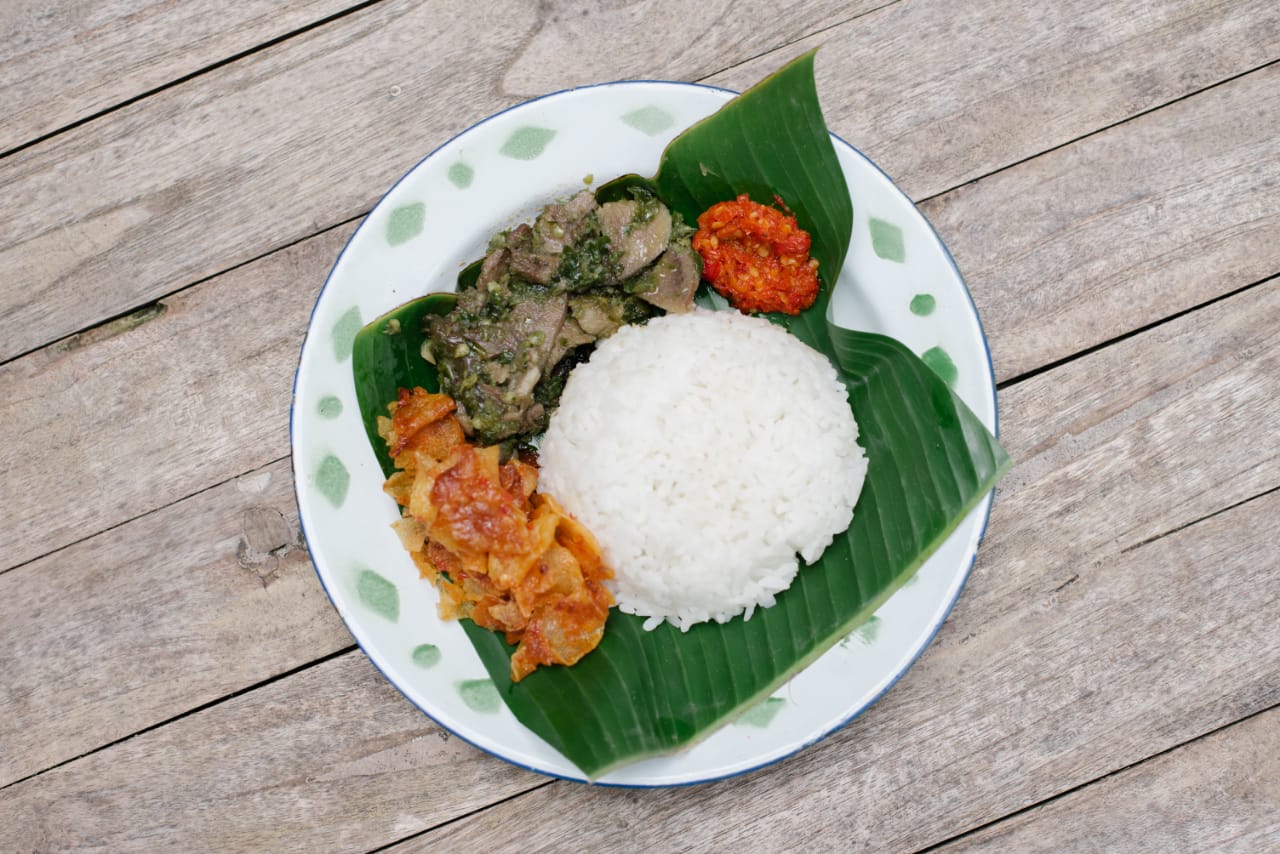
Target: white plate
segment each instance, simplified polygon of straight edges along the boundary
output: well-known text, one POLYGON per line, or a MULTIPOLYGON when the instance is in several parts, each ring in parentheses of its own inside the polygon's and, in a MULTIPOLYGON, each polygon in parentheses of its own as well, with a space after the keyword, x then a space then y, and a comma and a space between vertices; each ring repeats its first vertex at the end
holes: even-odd
MULTIPOLYGON (((351 339, 363 323, 430 290, 452 290, 459 268, 481 256, 492 233, 530 219, 547 202, 630 171, 652 176, 667 142, 696 120, 717 110, 734 93, 698 85, 661 82, 625 82, 568 90, 517 106, 474 125, 427 156, 384 195, 344 248, 315 305, 296 376, 291 421, 293 464, 302 526, 316 570, 334 605, 369 658, 406 697, 453 734, 512 763, 556 776, 584 779, 574 765, 520 724, 501 702, 460 625, 437 619, 435 592, 423 581, 389 526, 399 513, 380 488, 383 478, 362 428, 351 371, 351 339)), ((989 494, 920 570, 869 622, 783 686, 770 700, 681 753, 624 766, 597 782, 640 786, 686 784, 738 774, 783 758, 841 727, 883 694, 921 654, 955 602, 971 567, 990 507, 989 494)), ((953 388, 992 431, 996 426, 996 400, 990 358, 975 307, 949 254, 931 227, 882 171, 838 138, 835 146, 849 184, 855 215, 850 251, 831 303, 832 317, 843 326, 889 334, 940 366, 954 365, 953 388)))

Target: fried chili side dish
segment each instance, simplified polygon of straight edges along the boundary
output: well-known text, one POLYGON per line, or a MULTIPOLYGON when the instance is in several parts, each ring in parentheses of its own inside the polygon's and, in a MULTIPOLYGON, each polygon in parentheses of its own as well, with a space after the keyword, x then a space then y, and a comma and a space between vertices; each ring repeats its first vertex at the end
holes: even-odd
MULTIPOLYGON (((704 258, 703 277, 738 310, 745 312, 780 312, 793 315, 811 306, 818 295, 817 260, 809 257, 810 235, 799 228, 796 219, 787 212, 753 202, 745 193, 732 201, 717 203, 698 217, 698 228, 691 245, 704 258)), ((778 206, 783 206, 782 200, 775 196, 778 206)))
POLYGON ((549 495, 536 492, 538 468, 515 457, 502 464, 498 446, 478 447, 466 442, 453 399, 418 388, 400 390, 398 400, 389 405, 390 418, 380 417, 378 426, 398 469, 386 482, 383 489, 402 507, 402 518, 392 525, 423 576, 440 591, 439 613, 443 619, 469 618, 482 627, 504 632, 508 643, 519 645, 511 661, 511 680, 518 681, 542 664, 574 664, 599 644, 613 598, 603 582, 613 576, 594 537, 549 495))

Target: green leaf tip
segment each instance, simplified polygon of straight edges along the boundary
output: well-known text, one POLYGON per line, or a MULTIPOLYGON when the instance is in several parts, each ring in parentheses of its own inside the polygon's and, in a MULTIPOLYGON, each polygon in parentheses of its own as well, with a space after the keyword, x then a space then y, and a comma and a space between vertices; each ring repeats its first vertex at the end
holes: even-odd
POLYGON ((353 370, 357 399, 366 435, 385 477, 389 477, 395 469, 384 442, 377 432, 377 417, 388 415, 388 403, 397 400, 399 388, 422 387, 432 392, 438 391, 439 385, 434 367, 422 357, 422 349, 427 339, 425 326, 428 316, 450 312, 456 300, 453 293, 433 293, 406 303, 382 315, 359 330, 353 341, 353 370))
POLYGON ((719 111, 688 128, 666 147, 654 180, 662 197, 690 223, 713 204, 745 193, 759 203, 771 204, 777 195, 795 215, 800 226, 812 235, 813 255, 819 262, 819 273, 830 290, 845 260, 852 230, 853 209, 844 174, 820 109, 814 74, 815 51, 806 52, 724 105, 719 111))

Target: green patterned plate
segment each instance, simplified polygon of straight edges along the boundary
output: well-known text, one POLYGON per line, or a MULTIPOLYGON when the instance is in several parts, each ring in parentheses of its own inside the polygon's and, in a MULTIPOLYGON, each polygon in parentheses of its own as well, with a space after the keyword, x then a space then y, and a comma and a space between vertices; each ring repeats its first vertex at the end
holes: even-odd
MULTIPOLYGON (((291 427, 294 471, 302 524, 316 570, 337 610, 369 658, 404 695, 450 732, 513 763, 552 775, 583 779, 580 771, 511 716, 460 625, 437 619, 434 592, 419 576, 389 525, 399 514, 381 490, 382 476, 362 427, 351 371, 352 339, 363 323, 427 291, 452 289, 459 269, 482 254, 492 233, 529 219, 546 203, 625 173, 653 174, 666 143, 698 119, 715 111, 734 93, 680 83, 630 82, 574 89, 525 103, 483 121, 434 151, 395 185, 366 218, 341 254, 316 304, 296 375, 291 427)), ((671 785, 735 775, 785 757, 843 725, 885 692, 923 651, 954 603, 972 564, 992 499, 988 496, 919 570, 873 617, 758 706, 684 751, 623 766, 598 782, 625 785, 671 785)), ((945 247, 912 204, 875 165, 842 141, 835 144, 854 201, 855 217, 850 250, 830 305, 838 325, 887 334, 921 354, 993 432, 997 415, 990 359, 974 305, 945 247)))

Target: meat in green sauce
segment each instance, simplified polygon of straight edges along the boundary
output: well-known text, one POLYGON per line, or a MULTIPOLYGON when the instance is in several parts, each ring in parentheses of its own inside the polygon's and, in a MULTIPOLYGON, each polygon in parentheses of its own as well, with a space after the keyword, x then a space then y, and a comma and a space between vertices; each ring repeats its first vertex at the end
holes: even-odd
POLYGON ((439 372, 442 391, 459 403, 458 419, 474 440, 484 445, 520 440, 544 431, 571 368, 586 358, 595 342, 624 325, 641 323, 660 313, 690 311, 700 276, 700 263, 690 244, 691 231, 658 200, 645 195, 598 205, 590 191, 582 191, 567 201, 546 206, 532 224, 522 224, 493 238, 474 284, 459 291, 456 307, 448 314, 430 319, 429 352, 439 372))

